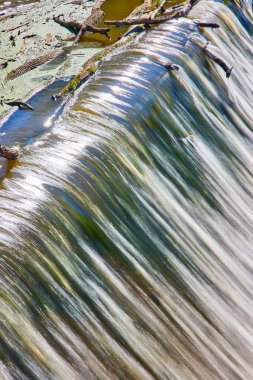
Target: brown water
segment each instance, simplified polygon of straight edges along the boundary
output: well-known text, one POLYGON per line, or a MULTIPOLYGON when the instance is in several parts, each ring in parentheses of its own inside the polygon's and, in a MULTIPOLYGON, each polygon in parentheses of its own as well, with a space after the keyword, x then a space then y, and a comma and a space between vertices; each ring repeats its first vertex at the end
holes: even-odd
MULTIPOLYGON (((143 0, 133 0, 127 1, 111 0, 107 0, 102 6, 101 8, 105 14, 104 18, 98 26, 102 28, 107 28, 109 25, 104 24, 104 20, 123 20, 131 14, 135 8, 143 4, 143 0)), ((118 27, 111 25, 109 26, 110 30, 109 34, 110 36, 110 40, 105 36, 97 34, 90 34, 86 36, 83 40, 84 43, 88 43, 93 42, 105 45, 111 44, 117 40, 121 37, 127 32, 128 26, 122 27, 118 27)), ((182 0, 169 0, 164 4, 164 8, 166 9, 172 6, 177 5, 183 2, 182 0)))
MULTIPOLYGON (((125 18, 130 15, 135 8, 143 3, 143 0, 122 1, 120 2, 117 0, 108 0, 100 7, 105 14, 105 18, 98 26, 102 28, 107 28, 108 26, 104 24, 104 20, 121 20, 125 18)), ((92 34, 89 35, 82 41, 87 42, 95 42, 103 44, 109 44, 116 41, 120 37, 127 31, 128 27, 118 28, 114 26, 109 26, 110 30, 109 34, 111 39, 110 40, 105 36, 97 34, 96 35, 92 34)))

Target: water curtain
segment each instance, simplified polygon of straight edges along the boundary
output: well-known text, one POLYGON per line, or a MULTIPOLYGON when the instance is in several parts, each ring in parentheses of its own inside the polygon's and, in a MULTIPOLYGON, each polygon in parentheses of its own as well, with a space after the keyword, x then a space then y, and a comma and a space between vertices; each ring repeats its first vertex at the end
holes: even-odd
POLYGON ((23 155, 2 184, 0 192, 0 260, 1 286, 0 309, 1 330, 0 347, 1 356, 0 373, 4 379, 225 379, 250 379, 252 375, 253 334, 252 327, 253 296, 252 291, 253 196, 252 115, 253 93, 252 16, 250 5, 245 1, 241 7, 235 2, 200 1, 188 19, 164 23, 141 35, 138 40, 105 61, 94 78, 81 87, 56 123, 31 141, 27 135, 23 137, 23 155), (207 42, 208 49, 234 69, 229 79, 218 64, 204 53, 207 42), (220 23, 220 29, 203 29, 194 24, 196 20, 220 23), (178 65, 179 70, 168 71, 164 65, 167 61, 178 65))

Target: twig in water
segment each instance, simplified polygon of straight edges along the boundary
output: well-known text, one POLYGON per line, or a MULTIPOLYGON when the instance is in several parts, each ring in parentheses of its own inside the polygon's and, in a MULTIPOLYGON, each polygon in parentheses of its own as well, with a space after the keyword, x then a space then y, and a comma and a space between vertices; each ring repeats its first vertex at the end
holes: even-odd
POLYGON ((11 102, 6 102, 4 103, 10 106, 16 106, 21 110, 34 110, 34 108, 32 107, 27 103, 19 101, 9 101, 11 102))
POLYGON ((74 42, 77 43, 80 41, 84 33, 87 32, 98 33, 104 35, 108 38, 110 39, 110 37, 107 33, 111 30, 108 28, 100 28, 90 25, 92 24, 86 23, 88 24, 83 24, 79 23, 74 20, 67 20, 60 17, 64 15, 58 15, 60 16, 55 17, 54 15, 53 20, 62 26, 73 30, 73 32, 77 35, 74 42))
POLYGON ((166 69, 170 71, 171 70, 179 70, 179 66, 175 64, 171 63, 161 63, 162 66, 166 69))
POLYGON ((110 29, 108 28, 100 28, 94 27, 90 25, 84 25, 80 30, 74 42, 77 43, 80 41, 84 33, 87 32, 98 33, 104 35, 109 39, 110 39, 108 32, 110 32, 110 29))
POLYGON ((226 77, 229 78, 232 72, 233 67, 229 67, 224 60, 217 56, 207 49, 207 44, 204 48, 204 52, 205 52, 207 56, 217 63, 225 72, 226 73, 226 77))
POLYGON ((162 23, 166 21, 182 17, 186 17, 189 13, 192 8, 199 0, 189 0, 186 4, 186 5, 181 8, 178 9, 174 14, 166 16, 154 18, 145 18, 135 19, 135 18, 123 20, 110 20, 105 21, 103 22, 107 25, 115 25, 118 27, 132 25, 137 25, 142 24, 149 25, 162 23))
POLYGON ((215 28, 220 28, 220 25, 216 23, 199 22, 198 22, 195 22, 196 25, 200 27, 204 27, 215 28))

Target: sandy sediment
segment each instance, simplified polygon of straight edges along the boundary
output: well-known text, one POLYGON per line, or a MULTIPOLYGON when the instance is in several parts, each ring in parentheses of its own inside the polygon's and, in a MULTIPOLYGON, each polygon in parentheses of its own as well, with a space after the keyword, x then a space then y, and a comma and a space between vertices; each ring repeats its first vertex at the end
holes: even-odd
MULTIPOLYGON (((40 0, 42 1, 10 9, 10 12, 0 16, 0 31, 1 35, 0 46, 0 100, 22 100, 26 98, 38 89, 46 85, 58 77, 68 77, 75 74, 80 66, 94 54, 103 48, 101 47, 90 47, 84 48, 80 44, 73 47, 73 41, 66 41, 69 37, 74 36, 72 32, 53 21, 53 16, 63 14, 65 18, 73 19, 81 23, 90 16, 94 5, 97 2, 88 0, 79 1, 69 0, 40 0), (27 72, 20 76, 10 80, 7 79, 10 72, 26 62, 48 53, 55 51, 57 49, 64 52, 52 61, 27 72)), ((0 105, 0 116, 4 114, 10 107, 6 105, 0 105)))

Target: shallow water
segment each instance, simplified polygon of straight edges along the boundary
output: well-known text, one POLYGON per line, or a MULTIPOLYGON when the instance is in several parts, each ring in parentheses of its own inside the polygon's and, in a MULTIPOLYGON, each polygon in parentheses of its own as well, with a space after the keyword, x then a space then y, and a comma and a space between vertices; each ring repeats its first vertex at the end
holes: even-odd
MULTIPOLYGON (((108 25, 105 25, 104 22, 106 20, 121 20, 129 16, 134 9, 138 6, 144 2, 141 0, 136 0, 120 2, 117 0, 107 0, 103 5, 102 3, 101 9, 104 13, 104 19, 99 23, 98 27, 103 28, 108 28, 108 25)), ((110 39, 103 35, 99 34, 86 34, 82 40, 85 43, 90 45, 92 43, 98 43, 102 45, 112 44, 114 42, 119 38, 125 34, 128 28, 127 27, 119 28, 115 26, 109 26, 110 31, 109 34, 110 39)))
MULTIPOLYGON (((20 154, 24 154, 26 149, 29 149, 32 144, 39 144, 40 136, 48 132, 63 110, 63 101, 59 100, 53 102, 51 97, 63 89, 63 88, 67 83, 69 79, 62 79, 56 81, 49 86, 40 90, 26 102, 34 109, 32 110, 18 110, 18 107, 14 107, 14 111, 10 117, 0 125, 0 144, 12 147, 22 147, 20 154)), ((9 175, 11 175, 11 170, 14 166, 19 165, 19 162, 13 161, 14 162, 9 162, 4 159, 0 158, 0 182, 9 175)))
MULTIPOLYGON (((110 30, 108 34, 110 38, 100 34, 86 34, 82 39, 83 43, 89 46, 93 43, 101 45, 109 45, 120 39, 123 35, 127 33, 129 26, 121 27, 117 27, 113 25, 109 25, 109 26, 104 23, 105 20, 123 20, 129 16, 135 9, 143 3, 143 0, 139 0, 125 1, 121 2, 117 0, 107 0, 102 4, 101 9, 104 13, 104 19, 99 23, 98 27, 103 28, 109 28, 110 30)), ((166 9, 172 6, 178 5, 184 1, 180 0, 169 0, 164 4, 164 8, 166 9)), ((158 13, 158 16, 161 16, 161 14, 158 13)))
MULTIPOLYGON (((242 12, 233 5, 201 1, 194 11, 196 19, 221 23, 218 30, 198 29, 190 19, 169 22, 152 29, 111 59, 104 62, 97 74, 82 87, 56 122, 47 129, 20 132, 18 140, 23 153, 2 183, 0 194, 0 241, 1 305, 0 372, 4 379, 209 379, 251 379, 253 375, 252 304, 253 207, 252 108, 253 96, 252 55, 250 10, 242 12), (203 48, 208 40, 211 50, 234 68, 229 80, 221 68, 204 55, 203 48), (179 71, 168 72, 161 64, 170 60, 179 66, 179 71), (193 131, 193 145, 186 146, 182 139, 193 131)), ((5 124, 6 139, 13 128, 5 124)))

